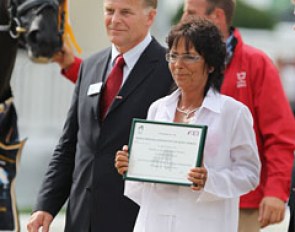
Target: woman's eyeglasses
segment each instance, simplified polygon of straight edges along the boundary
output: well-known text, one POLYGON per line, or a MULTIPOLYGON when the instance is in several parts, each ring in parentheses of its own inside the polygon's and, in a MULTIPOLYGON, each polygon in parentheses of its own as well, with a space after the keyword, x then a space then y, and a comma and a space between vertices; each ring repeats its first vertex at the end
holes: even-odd
POLYGON ((198 62, 201 58, 201 56, 197 55, 185 54, 181 55, 177 55, 173 53, 167 53, 166 56, 166 61, 170 63, 175 63, 179 60, 180 60, 185 63, 188 64, 190 64, 198 62))

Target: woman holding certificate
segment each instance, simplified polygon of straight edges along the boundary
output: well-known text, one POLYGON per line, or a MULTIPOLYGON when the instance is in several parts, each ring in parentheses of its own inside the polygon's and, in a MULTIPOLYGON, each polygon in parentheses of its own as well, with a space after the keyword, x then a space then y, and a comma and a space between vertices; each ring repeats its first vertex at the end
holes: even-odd
MULTIPOLYGON (((191 183, 191 188, 182 186, 157 183, 125 181, 125 195, 141 206, 134 230, 138 232, 188 232, 192 231, 221 232, 236 232, 238 227, 238 215, 239 197, 255 188, 259 182, 260 166, 253 128, 253 124, 251 114, 246 106, 229 97, 220 94, 219 92, 223 77, 225 55, 225 45, 218 29, 210 21, 192 19, 174 26, 167 38, 169 50, 166 57, 177 88, 172 94, 153 103, 149 110, 148 119, 165 122, 204 125, 208 127, 203 156, 203 167, 193 167, 187 171, 188 179, 191 183)), ((123 175, 128 169, 128 146, 124 146, 122 150, 117 152, 115 165, 119 173, 123 175)))

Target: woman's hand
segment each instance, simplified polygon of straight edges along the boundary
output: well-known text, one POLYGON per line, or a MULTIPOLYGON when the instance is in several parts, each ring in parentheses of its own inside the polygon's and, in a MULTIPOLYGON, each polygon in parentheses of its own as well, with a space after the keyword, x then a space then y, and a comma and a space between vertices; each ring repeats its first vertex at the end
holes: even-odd
POLYGON ((124 145, 122 150, 118 151, 117 151, 115 159, 115 166, 119 174, 123 175, 128 169, 128 161, 129 163, 128 154, 128 146, 126 145, 124 145))
POLYGON ((207 178, 207 171, 205 167, 197 167, 192 169, 191 169, 189 173, 188 174, 188 180, 192 182, 194 184, 191 186, 192 190, 198 191, 204 188, 207 178))

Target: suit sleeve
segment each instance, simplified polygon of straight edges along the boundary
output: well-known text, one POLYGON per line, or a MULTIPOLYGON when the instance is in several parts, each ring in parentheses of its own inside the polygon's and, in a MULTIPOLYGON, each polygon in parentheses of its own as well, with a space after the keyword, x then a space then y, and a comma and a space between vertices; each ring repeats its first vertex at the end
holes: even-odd
POLYGON ((78 126, 77 112, 80 81, 79 81, 75 88, 71 106, 67 115, 67 118, 64 126, 63 133, 56 147, 51 160, 41 188, 37 199, 37 203, 33 210, 36 211, 40 210, 48 212, 52 215, 55 216, 61 208, 67 199, 69 195, 71 187, 72 181, 72 176, 74 168, 77 138, 78 126))

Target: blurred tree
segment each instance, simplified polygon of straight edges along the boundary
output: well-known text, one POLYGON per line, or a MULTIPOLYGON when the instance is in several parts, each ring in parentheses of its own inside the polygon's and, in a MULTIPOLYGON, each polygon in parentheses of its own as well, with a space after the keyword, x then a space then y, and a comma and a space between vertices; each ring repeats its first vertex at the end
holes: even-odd
POLYGON ((289 9, 292 9, 292 5, 290 1, 291 0, 271 0, 272 4, 271 2, 271 10, 275 12, 276 14, 280 14, 280 13, 285 11, 289 9))
POLYGON ((172 25, 173 25, 177 24, 180 20, 182 16, 183 12, 183 8, 184 6, 182 3, 178 9, 176 13, 172 19, 172 25))
POLYGON ((279 0, 281 1, 276 0, 272 0, 271 9, 276 15, 279 19, 279 21, 295 22, 294 21, 294 7, 291 3, 290 0, 279 0))
POLYGON ((270 10, 264 10, 255 8, 251 6, 240 0, 238 0, 235 15, 233 21, 233 25, 237 27, 249 28, 266 29, 273 29, 278 20, 276 14, 272 13, 274 12, 270 10))
MULTIPOLYGON (((234 19, 233 20, 233 25, 237 27, 267 29, 273 29, 278 20, 276 14, 273 14, 271 10, 263 10, 255 8, 251 6, 240 0, 237 0, 237 5, 234 19)), ((183 11, 183 5, 181 5, 172 20, 172 24, 176 24, 181 18, 183 11)))

